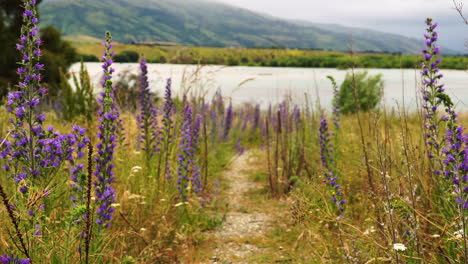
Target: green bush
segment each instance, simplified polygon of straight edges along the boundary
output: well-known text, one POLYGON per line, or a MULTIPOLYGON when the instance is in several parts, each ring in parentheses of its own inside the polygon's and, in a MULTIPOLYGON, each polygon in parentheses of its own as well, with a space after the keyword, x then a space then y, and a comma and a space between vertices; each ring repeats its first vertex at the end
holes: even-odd
POLYGON ((78 57, 80 57, 82 61, 87 62, 98 62, 100 61, 98 57, 94 55, 90 54, 79 54, 78 57))
POLYGON ((124 51, 114 56, 114 60, 115 62, 124 63, 133 63, 138 62, 139 58, 139 54, 137 52, 133 51, 124 51))
POLYGON ((347 73, 345 79, 340 88, 340 97, 339 104, 343 113, 354 113, 358 111, 369 111, 374 109, 380 102, 383 96, 384 81, 382 79, 382 75, 378 74, 373 76, 368 76, 368 71, 352 74, 347 73))
POLYGON ((44 82, 49 84, 49 96, 57 96, 60 91, 61 74, 60 69, 66 71, 71 64, 77 60, 77 53, 70 43, 65 41, 61 37, 61 33, 55 28, 51 26, 48 26, 41 29, 41 37, 44 42, 43 48, 44 54, 41 58, 41 63, 47 66, 43 72, 44 76, 43 81, 44 82))
POLYGON ((93 93, 94 89, 91 83, 91 80, 88 72, 82 60, 78 78, 75 73, 72 73, 72 77, 74 85, 74 89, 70 84, 67 76, 60 69, 61 75, 61 80, 60 85, 61 89, 62 109, 56 114, 65 120, 70 121, 79 116, 84 116, 89 121, 93 121, 93 116, 97 109, 97 102, 93 93))

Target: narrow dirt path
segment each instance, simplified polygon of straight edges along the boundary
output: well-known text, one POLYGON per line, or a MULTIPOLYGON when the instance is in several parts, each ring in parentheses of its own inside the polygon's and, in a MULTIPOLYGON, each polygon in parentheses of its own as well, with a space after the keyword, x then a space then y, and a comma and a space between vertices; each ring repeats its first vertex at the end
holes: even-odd
POLYGON ((219 264, 240 263, 253 263, 247 260, 253 256, 261 253, 267 249, 256 246, 256 244, 251 242, 265 235, 269 229, 272 215, 260 212, 261 205, 251 203, 247 194, 253 190, 261 188, 261 184, 251 181, 249 173, 256 169, 254 164, 256 157, 250 152, 245 152, 244 154, 236 157, 231 163, 229 167, 224 174, 224 179, 228 181, 230 187, 226 193, 229 211, 223 224, 220 228, 212 233, 212 238, 216 241, 211 260, 203 263, 215 263, 219 264))

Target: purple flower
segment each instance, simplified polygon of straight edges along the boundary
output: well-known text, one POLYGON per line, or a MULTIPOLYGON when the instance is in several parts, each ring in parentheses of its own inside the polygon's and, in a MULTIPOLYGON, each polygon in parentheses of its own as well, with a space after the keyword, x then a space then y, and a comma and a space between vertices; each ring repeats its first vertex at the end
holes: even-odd
POLYGON ((32 17, 34 13, 33 12, 32 10, 25 10, 23 14, 23 17, 32 17))
MULTIPOLYGON (((38 35, 37 18, 33 17, 36 12, 35 1, 23 1, 25 10, 24 24, 21 30, 20 42, 17 46, 21 53, 22 61, 18 63, 20 65, 17 71, 19 81, 15 91, 10 92, 7 97, 7 109, 12 115, 10 122, 11 126, 9 132, 11 136, 1 150, 1 158, 5 160, 5 168, 15 168, 15 172, 11 177, 16 183, 21 193, 27 193, 30 188, 37 188, 37 178, 41 178, 41 182, 47 182, 51 176, 51 168, 59 168, 65 161, 70 161, 69 156, 73 154, 75 142, 65 141, 74 135, 61 135, 57 132, 45 131, 42 125, 46 116, 36 109, 45 93, 45 89, 40 86, 41 76, 39 72, 45 66, 39 62, 40 46, 41 41, 38 35)), ((46 199, 46 195, 40 199, 46 199)))
POLYGON ((230 130, 231 130, 233 118, 233 109, 232 102, 230 102, 229 106, 228 106, 224 123, 224 129, 223 138, 226 140, 228 138, 230 130))
POLYGON ((147 72, 148 73, 147 67, 147 63, 145 58, 141 58, 140 66, 139 89, 140 87, 139 94, 140 112, 137 117, 138 125, 140 132, 138 137, 138 141, 139 145, 144 145, 141 147, 145 152, 147 161, 149 162, 149 160, 154 153, 158 151, 157 146, 157 140, 159 132, 157 124, 157 113, 156 109, 154 105, 154 99, 149 87, 147 72))
POLYGON ((440 175, 443 170, 443 175, 447 181, 454 184, 454 189, 457 194, 456 201, 461 209, 464 209, 468 203, 468 197, 465 191, 468 184, 468 163, 467 136, 465 135, 463 126, 458 123, 458 116, 454 109, 454 105, 448 95, 444 93, 443 85, 437 82, 444 77, 436 66, 442 62, 440 58, 431 57, 427 59, 428 54, 436 55, 440 53, 440 48, 435 45, 438 35, 434 30, 437 26, 437 23, 433 24, 431 19, 426 19, 427 26, 426 43, 430 50, 424 55, 426 60, 431 60, 423 65, 427 74, 422 76, 424 85, 423 90, 424 108, 426 121, 425 126, 427 138, 426 142, 431 152, 426 155, 431 158, 431 162, 439 162, 434 164, 435 168, 435 175, 440 175), (446 125, 445 142, 439 138, 439 125, 443 121, 446 125), (436 111, 444 106, 445 114, 439 118, 436 111), (430 65, 429 69, 426 65, 430 65))
POLYGON ((177 157, 177 161, 178 165, 177 170, 177 187, 180 199, 186 201, 189 194, 189 183, 196 194, 201 194, 202 187, 200 170, 196 156, 199 150, 198 148, 200 127, 201 123, 201 116, 198 116, 194 124, 193 119, 193 115, 192 108, 186 103, 184 114, 184 120, 182 126, 181 137, 179 145, 179 153, 177 157))
POLYGON ((255 107, 254 112, 253 125, 253 129, 255 130, 259 127, 260 123, 260 106, 258 103, 255 107))
POLYGON ((160 129, 161 132, 159 136, 158 143, 161 147, 160 150, 161 152, 159 156, 158 167, 163 163, 164 163, 164 172, 163 174, 165 178, 170 179, 172 178, 171 172, 170 161, 170 147, 173 141, 174 135, 174 127, 173 114, 175 110, 174 105, 172 98, 172 93, 171 89, 172 81, 171 79, 167 79, 165 90, 164 101, 162 122, 162 126, 160 129), (162 160, 164 157, 164 162, 162 160))
POLYGON ((94 174, 97 180, 94 182, 95 188, 97 208, 98 206, 96 223, 104 228, 109 227, 112 219, 114 210, 110 205, 115 202, 115 192, 111 184, 115 181, 113 169, 115 167, 113 163, 114 150, 117 145, 116 139, 118 132, 118 120, 120 115, 114 102, 114 91, 111 79, 112 75, 110 68, 112 62, 111 51, 110 53, 112 39, 111 34, 106 31, 105 52, 106 56, 103 65, 105 79, 104 88, 104 93, 102 94, 101 105, 99 123, 99 127, 98 138, 101 143, 97 143, 98 155, 95 159, 96 167, 94 174))
POLYGON ((332 120, 335 126, 336 133, 340 128, 341 115, 339 102, 340 100, 339 89, 337 84, 335 80, 332 76, 327 76, 328 79, 332 82, 333 88, 333 94, 332 107, 333 113, 332 120))
POLYGON ((435 27, 431 19, 426 19, 427 29, 427 33, 424 35, 426 39, 427 50, 423 50, 423 57, 427 62, 422 64, 423 68, 421 72, 423 82, 422 97, 424 101, 423 106, 424 116, 426 120, 425 133, 427 138, 426 142, 428 146, 428 151, 427 156, 430 157, 438 156, 440 153, 441 140, 439 138, 439 128, 438 124, 440 119, 437 112, 441 105, 447 106, 452 104, 448 96, 443 95, 444 90, 442 84, 439 84, 439 81, 442 77, 437 66, 441 61, 441 60, 432 56, 440 53, 440 48, 435 45, 436 37, 438 34, 434 31, 435 27))
POLYGON ((330 136, 333 134, 329 132, 328 126, 328 122, 322 112, 322 117, 320 121, 319 134, 319 140, 321 159, 322 165, 324 172, 325 178, 330 188, 331 194, 332 194, 331 198, 340 220, 343 218, 342 213, 344 210, 344 205, 347 201, 343 199, 343 194, 341 190, 341 186, 338 182, 338 178, 337 173, 334 172, 335 166, 335 161, 333 155, 333 146, 330 142, 330 136))
MULTIPOLYGON (((35 65, 35 69, 38 70, 40 70, 44 68, 44 64, 39 64, 39 63, 35 65)), ((36 51, 35 53, 37 53, 36 51)))
POLYGON ((30 259, 21 259, 13 255, 9 255, 5 254, 5 255, 0 256, 0 264, 27 264, 31 263, 30 259))

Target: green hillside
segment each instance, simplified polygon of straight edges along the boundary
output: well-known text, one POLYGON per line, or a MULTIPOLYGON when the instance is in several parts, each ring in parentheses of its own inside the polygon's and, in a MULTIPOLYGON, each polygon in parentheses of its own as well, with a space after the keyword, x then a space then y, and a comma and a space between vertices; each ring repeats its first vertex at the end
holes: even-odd
POLYGON ((60 29, 64 35, 84 35, 101 38, 106 30, 110 30, 117 41, 122 42, 163 41, 186 45, 224 47, 281 47, 305 49, 318 49, 347 51, 352 37, 353 49, 359 51, 417 53, 421 45, 419 41, 405 37, 368 30, 346 28, 339 26, 295 22, 279 19, 223 4, 198 0, 47 0, 40 6, 42 25, 51 24, 60 29))

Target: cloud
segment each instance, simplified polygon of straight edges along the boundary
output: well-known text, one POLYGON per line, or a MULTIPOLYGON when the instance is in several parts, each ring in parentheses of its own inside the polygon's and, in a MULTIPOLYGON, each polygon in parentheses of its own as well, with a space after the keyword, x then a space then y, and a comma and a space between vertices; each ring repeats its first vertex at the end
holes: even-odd
MULTIPOLYGON (((455 11, 452 0, 326 0, 216 0, 218 1, 234 5, 275 16, 290 19, 305 20, 320 23, 330 23, 348 26, 369 28, 386 32, 402 34, 406 36, 419 37, 424 29, 423 21, 428 17, 432 17, 436 20, 441 22, 441 33, 447 36, 446 40, 442 40, 442 44, 459 50, 463 49, 463 45, 465 38, 466 29, 458 15, 455 11)), ((468 2, 468 0, 458 0, 463 1, 468 2)))
POLYGON ((456 15, 453 9, 453 5, 452 0, 330 0, 326 1, 320 0, 217 0, 219 1, 279 16, 289 18, 306 19, 312 21, 328 19, 330 23, 344 20, 361 18, 374 19, 383 19, 390 18, 397 19, 408 18, 417 15, 425 16, 438 14, 439 15, 452 13, 456 15))

